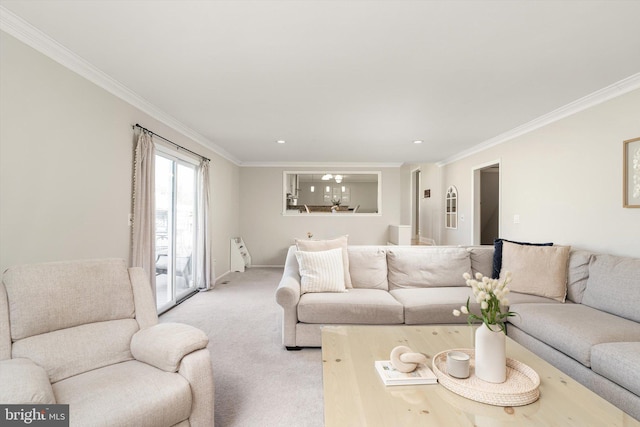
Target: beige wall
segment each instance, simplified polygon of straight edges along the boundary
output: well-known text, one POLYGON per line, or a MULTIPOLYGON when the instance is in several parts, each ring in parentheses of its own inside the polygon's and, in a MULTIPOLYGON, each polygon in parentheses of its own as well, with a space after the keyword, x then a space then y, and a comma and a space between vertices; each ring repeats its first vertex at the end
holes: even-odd
POLYGON ((128 216, 131 209, 132 167, 134 144, 133 124, 139 123, 183 146, 212 159, 211 176, 212 186, 213 256, 216 260, 216 275, 224 274, 229 267, 229 237, 239 233, 239 168, 118 98, 2 32, 0 39, 2 56, 0 66, 0 270, 18 264, 73 259, 112 257, 129 259, 130 231, 128 216))
MULTIPOLYGON (((229 237, 242 235, 257 265, 282 265, 288 244, 311 231, 317 239, 349 234, 351 244, 385 244, 389 224, 409 224, 411 170, 419 166, 422 172, 421 190, 431 188, 431 199, 421 199, 422 236, 434 238, 438 244, 471 244, 471 169, 494 160, 501 160, 502 207, 501 236, 515 240, 549 241, 597 251, 640 257, 640 209, 622 209, 622 141, 640 136, 640 89, 619 97, 492 148, 442 167, 428 164, 382 169, 383 196, 383 216, 282 216, 282 168, 238 167, 2 32, 0 74, 0 269, 23 263, 84 258, 111 257, 129 258, 130 230, 126 221, 131 208, 131 174, 134 142, 131 125, 138 122, 172 140, 212 159, 212 228, 217 276, 229 269, 229 237), (442 212, 444 190, 451 184, 459 189, 461 221, 457 230, 444 230, 442 212), (513 214, 520 214, 521 224, 513 224, 513 214)), ((286 170, 305 170, 289 166, 286 170)))
MULTIPOLYGON (((283 172, 297 170, 314 170, 309 168, 295 167, 280 168, 276 167, 241 167, 241 177, 240 222, 243 238, 251 254, 253 265, 283 265, 287 249, 293 242, 293 238, 306 238, 307 232, 312 232, 315 239, 330 238, 348 234, 350 244, 386 244, 388 235, 388 225, 400 223, 400 168, 365 168, 361 170, 380 170, 382 174, 382 216, 339 214, 282 216, 283 186, 283 172)), ((327 168, 328 173, 337 169, 327 168)), ((351 171, 359 168, 346 168, 351 171)))
POLYGON ((501 190, 502 212, 500 223, 500 237, 517 240, 534 241, 549 241, 595 251, 636 257, 640 257, 640 209, 626 209, 622 207, 622 141, 640 136, 640 90, 635 90, 502 144, 442 167, 442 183, 434 179, 433 186, 440 185, 441 192, 450 185, 458 187, 460 211, 465 217, 457 230, 440 229, 443 234, 442 244, 471 244, 471 197, 472 169, 495 160, 501 160, 501 190), (514 224, 513 219, 516 214, 520 216, 520 224, 514 224))

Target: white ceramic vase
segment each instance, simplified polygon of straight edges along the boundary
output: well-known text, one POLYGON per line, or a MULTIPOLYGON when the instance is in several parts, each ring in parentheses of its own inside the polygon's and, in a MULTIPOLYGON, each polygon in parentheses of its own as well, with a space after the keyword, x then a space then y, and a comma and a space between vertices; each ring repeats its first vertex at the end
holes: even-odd
POLYGON ((492 325, 490 330, 484 322, 476 331, 475 338, 475 375, 482 380, 493 383, 503 383, 506 379, 506 336, 497 325, 492 325))

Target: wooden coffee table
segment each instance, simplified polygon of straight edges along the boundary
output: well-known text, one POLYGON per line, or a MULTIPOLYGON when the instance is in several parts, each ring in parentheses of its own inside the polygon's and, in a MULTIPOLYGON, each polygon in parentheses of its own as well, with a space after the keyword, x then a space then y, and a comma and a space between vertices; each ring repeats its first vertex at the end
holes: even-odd
POLYGON ((473 328, 466 325, 452 326, 327 326, 322 329, 322 344, 325 427, 422 426, 595 426, 619 427, 640 426, 639 422, 509 338, 507 338, 507 356, 526 364, 537 372, 541 379, 539 400, 526 406, 502 407, 484 404, 464 398, 439 385, 399 386, 384 386, 374 367, 374 360, 388 360, 390 351, 396 346, 405 345, 428 356, 431 368, 431 357, 444 350, 456 348, 473 348, 473 328))

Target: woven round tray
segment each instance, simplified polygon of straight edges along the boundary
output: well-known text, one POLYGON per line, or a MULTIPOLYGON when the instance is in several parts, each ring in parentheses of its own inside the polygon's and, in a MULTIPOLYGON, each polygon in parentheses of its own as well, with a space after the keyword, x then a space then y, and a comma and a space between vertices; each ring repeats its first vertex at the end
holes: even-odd
POLYGON ((480 379, 475 375, 475 351, 471 349, 453 349, 438 353, 433 357, 432 368, 440 384, 455 393, 472 400, 498 406, 523 406, 536 401, 539 397, 540 378, 534 370, 525 364, 513 359, 507 358, 507 364, 506 381, 498 384, 487 382, 480 379), (446 367, 446 358, 449 351, 458 351, 470 355, 470 376, 465 379, 459 379, 448 375, 446 367))

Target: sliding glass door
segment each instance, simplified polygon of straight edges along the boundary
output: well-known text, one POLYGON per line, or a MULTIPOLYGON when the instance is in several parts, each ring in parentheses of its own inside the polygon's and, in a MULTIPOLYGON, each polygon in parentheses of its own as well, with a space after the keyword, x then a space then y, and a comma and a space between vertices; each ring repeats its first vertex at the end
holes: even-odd
POLYGON ((197 165, 162 152, 158 151, 155 160, 156 188, 155 192, 156 214, 156 282, 157 304, 158 313, 165 311, 187 296, 196 291, 193 277, 196 242, 196 213, 196 173, 197 165))

